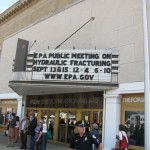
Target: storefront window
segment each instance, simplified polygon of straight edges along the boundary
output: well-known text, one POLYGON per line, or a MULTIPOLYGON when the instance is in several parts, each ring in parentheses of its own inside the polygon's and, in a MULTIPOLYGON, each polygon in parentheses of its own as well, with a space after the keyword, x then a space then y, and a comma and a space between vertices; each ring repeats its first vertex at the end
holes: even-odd
POLYGON ((144 146, 144 111, 125 111, 125 127, 126 131, 129 141, 129 145, 144 146))

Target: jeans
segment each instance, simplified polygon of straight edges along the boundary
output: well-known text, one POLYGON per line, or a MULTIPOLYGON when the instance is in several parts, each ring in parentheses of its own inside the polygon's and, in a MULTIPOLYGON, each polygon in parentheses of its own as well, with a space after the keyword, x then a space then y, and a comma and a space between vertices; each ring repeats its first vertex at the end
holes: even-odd
POLYGON ((47 133, 43 133, 42 136, 42 150, 46 150, 47 138, 47 133))
POLYGON ((34 136, 30 136, 30 146, 29 150, 34 150, 35 141, 34 136))

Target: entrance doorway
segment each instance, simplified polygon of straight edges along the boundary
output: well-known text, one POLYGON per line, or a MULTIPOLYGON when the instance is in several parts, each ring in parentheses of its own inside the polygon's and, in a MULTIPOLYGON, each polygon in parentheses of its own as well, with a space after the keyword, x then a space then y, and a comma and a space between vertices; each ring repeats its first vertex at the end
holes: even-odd
POLYGON ((82 119, 86 121, 86 129, 89 133, 92 129, 92 127, 93 123, 97 123, 99 127, 100 139, 102 138, 102 130, 103 124, 102 126, 103 118, 103 113, 102 109, 91 109, 93 110, 87 109, 71 109, 73 110, 67 109, 35 109, 27 108, 27 112, 28 114, 32 112, 33 113, 35 113, 37 120, 41 119, 43 117, 47 118, 47 121, 48 129, 50 129, 52 134, 52 140, 65 143, 70 143, 72 137, 75 132, 75 125, 77 121, 82 119))
POLYGON ((60 110, 59 113, 59 125, 58 140, 60 142, 70 143, 72 136, 74 133, 75 126, 76 120, 76 111, 66 110, 60 110))

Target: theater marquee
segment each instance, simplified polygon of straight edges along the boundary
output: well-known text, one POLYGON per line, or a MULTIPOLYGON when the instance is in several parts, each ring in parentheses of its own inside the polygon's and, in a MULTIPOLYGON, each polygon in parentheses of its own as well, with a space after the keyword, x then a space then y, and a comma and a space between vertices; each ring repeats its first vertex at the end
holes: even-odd
POLYGON ((112 74, 114 73, 118 73, 118 52, 115 50, 85 50, 87 51, 79 50, 70 50, 58 51, 54 50, 56 51, 42 52, 36 52, 34 53, 33 72, 32 79, 35 80, 45 80, 62 81, 69 82, 67 81, 88 82, 111 82, 112 80, 112 74))

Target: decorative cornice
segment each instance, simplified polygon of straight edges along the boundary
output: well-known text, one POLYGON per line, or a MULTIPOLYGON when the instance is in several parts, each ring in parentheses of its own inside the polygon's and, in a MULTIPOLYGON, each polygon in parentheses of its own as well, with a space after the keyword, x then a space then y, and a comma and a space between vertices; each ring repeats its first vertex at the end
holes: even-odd
POLYGON ((0 24, 1 24, 7 21, 12 17, 15 16, 20 13, 20 11, 32 5, 34 2, 38 1, 40 0, 19 0, 19 1, 15 3, 15 4, 10 7, 5 11, 1 14, 0 15, 0 24))

